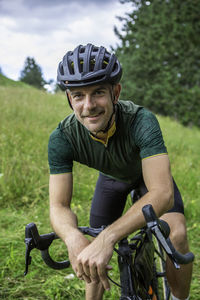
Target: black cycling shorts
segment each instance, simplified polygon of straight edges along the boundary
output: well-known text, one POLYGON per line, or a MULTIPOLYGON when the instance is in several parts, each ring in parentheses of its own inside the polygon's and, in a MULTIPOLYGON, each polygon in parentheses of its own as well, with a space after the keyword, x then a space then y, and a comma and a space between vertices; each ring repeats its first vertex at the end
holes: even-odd
MULTIPOLYGON (((90 227, 99 227, 103 225, 108 225, 112 223, 122 215, 125 205, 128 194, 133 190, 133 185, 118 181, 103 175, 100 173, 99 177, 97 181, 94 196, 92 202, 90 216, 90 227)), ((175 212, 184 213, 184 207, 181 195, 177 186, 173 179, 174 187, 174 207, 167 212, 175 212)), ((137 188, 142 196, 148 191, 142 179, 137 188)))

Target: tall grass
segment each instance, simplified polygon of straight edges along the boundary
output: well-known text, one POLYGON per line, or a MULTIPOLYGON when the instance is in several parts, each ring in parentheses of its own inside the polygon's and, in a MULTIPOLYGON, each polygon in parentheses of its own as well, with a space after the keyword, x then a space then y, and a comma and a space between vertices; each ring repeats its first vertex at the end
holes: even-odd
MULTIPOLYGON (((68 275, 72 273, 71 268, 61 271, 54 271, 43 264, 40 257, 39 251, 33 250, 30 271, 27 277, 23 278, 25 249, 24 240, 24 228, 26 223, 35 222, 38 226, 40 233, 46 233, 52 230, 49 222, 48 203, 48 178, 47 147, 49 134, 66 115, 70 113, 65 96, 60 94, 56 95, 50 95, 32 88, 26 88, 19 86, 0 86, 0 104, 1 110, 0 129, 0 202, 1 206, 0 219, 1 236, 0 241, 0 299, 22 299, 26 300, 39 299, 84 299, 84 283, 75 278, 69 279, 68 275)), ((196 257, 191 292, 191 300, 199 299, 200 289, 199 285, 200 279, 199 265, 200 261, 199 251, 200 245, 199 205, 198 205, 200 190, 199 162, 200 130, 196 128, 188 129, 167 118, 159 117, 160 122, 168 149, 172 168, 172 172, 183 196, 188 226, 188 231, 191 248, 195 253, 196 257)), ((87 225, 89 220, 89 210, 96 180, 98 175, 96 171, 76 163, 74 169, 74 198, 72 206, 79 218, 79 225, 87 225)), ((53 247, 52 252, 56 258, 63 259, 67 255, 66 250, 62 242, 57 241, 53 247)), ((106 293, 105 299, 117 299, 118 289, 113 287, 110 292, 106 293)), ((116 264, 114 259, 114 269, 116 264)))
POLYGON ((48 176, 47 151, 48 138, 49 134, 57 125, 58 121, 65 117, 67 105, 64 96, 55 97, 57 96, 50 95, 32 88, 26 89, 0 86, 1 100, 1 115, 0 124, 1 128, 0 139, 0 151, 1 155, 0 159, 1 187, 1 197, 0 201, 3 206, 12 205, 16 207, 33 204, 46 198, 47 194, 48 176))

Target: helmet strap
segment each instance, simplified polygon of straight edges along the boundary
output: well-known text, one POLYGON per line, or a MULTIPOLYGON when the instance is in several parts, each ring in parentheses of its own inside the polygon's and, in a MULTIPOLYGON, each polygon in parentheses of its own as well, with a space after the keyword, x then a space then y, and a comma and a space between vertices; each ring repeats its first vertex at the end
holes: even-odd
POLYGON ((66 89, 66 94, 68 102, 68 103, 70 106, 73 111, 73 108, 71 104, 67 90, 66 89))

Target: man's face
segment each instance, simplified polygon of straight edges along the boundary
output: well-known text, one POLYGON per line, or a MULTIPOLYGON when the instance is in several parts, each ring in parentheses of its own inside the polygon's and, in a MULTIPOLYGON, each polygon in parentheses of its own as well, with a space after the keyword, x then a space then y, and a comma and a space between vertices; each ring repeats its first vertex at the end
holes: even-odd
MULTIPOLYGON (((85 87, 80 87, 71 89, 68 93, 69 98, 74 111, 76 117, 82 125, 84 125, 91 133, 95 134, 104 129, 105 129, 109 121, 113 111, 113 103, 111 98, 112 90, 112 86, 105 84, 107 85, 97 85, 85 87)), ((113 92, 116 100, 113 102, 116 103, 119 95, 116 93, 117 87, 115 86, 113 92)), ((120 86, 118 88, 120 91, 120 86)))

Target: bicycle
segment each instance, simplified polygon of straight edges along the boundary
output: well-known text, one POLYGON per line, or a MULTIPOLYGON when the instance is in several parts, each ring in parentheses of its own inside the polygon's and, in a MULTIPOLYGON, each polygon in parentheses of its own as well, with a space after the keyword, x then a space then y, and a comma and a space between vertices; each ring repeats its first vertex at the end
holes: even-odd
MULTIPOLYGON (((167 283, 165 271, 165 262, 164 253, 166 253, 174 265, 178 269, 180 264, 186 264, 192 262, 194 259, 194 254, 190 252, 183 255, 176 251, 169 238, 170 229, 166 222, 158 219, 151 205, 145 205, 142 210, 146 221, 146 226, 131 238, 129 237, 125 238, 118 242, 118 246, 113 249, 117 253, 120 278, 120 284, 117 283, 108 276, 110 280, 121 288, 121 293, 120 300, 170 300, 170 290, 167 283), (161 278, 164 282, 164 286, 165 288, 163 294, 159 285, 159 281, 161 278), (162 271, 158 270, 157 255, 162 262, 162 271), (159 246, 156 250, 156 240, 159 246)), ((68 268, 70 265, 69 259, 61 262, 54 261, 49 254, 49 248, 54 239, 60 238, 53 232, 48 234, 39 235, 37 227, 34 223, 29 223, 25 229, 25 241, 26 247, 25 262, 26 266, 24 274, 25 276, 28 272, 28 267, 31 263, 31 258, 30 253, 32 249, 36 248, 41 251, 42 258, 47 265, 54 269, 61 269, 68 268)), ((100 227, 102 228, 79 227, 79 230, 83 233, 95 237, 106 227, 100 227)))

